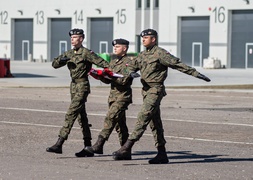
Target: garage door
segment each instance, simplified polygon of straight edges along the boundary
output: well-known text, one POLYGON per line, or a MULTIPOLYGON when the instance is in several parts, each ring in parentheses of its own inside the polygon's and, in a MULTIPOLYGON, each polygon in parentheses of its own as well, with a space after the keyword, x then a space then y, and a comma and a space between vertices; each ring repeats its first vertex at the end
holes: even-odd
POLYGON ((33 19, 15 19, 14 22, 14 39, 12 47, 14 47, 14 60, 22 60, 27 61, 29 57, 29 54, 33 54, 33 19))
POLYGON ((49 28, 49 38, 48 42, 50 43, 49 46, 49 59, 52 61, 54 57, 56 57, 66 51, 70 49, 71 49, 71 44, 69 34, 68 34, 71 29, 71 18, 53 18, 48 22, 50 23, 49 28))
POLYGON ((111 43, 113 39, 113 18, 91 18, 90 21, 90 49, 95 52, 98 53, 112 53, 112 45, 111 43))
POLYGON ((232 15, 231 42, 231 68, 253 68, 253 35, 252 37, 253 31, 253 10, 235 10, 237 11, 232 11, 232 15))
POLYGON ((191 66, 202 66, 203 64, 203 59, 207 58, 209 55, 209 17, 182 17, 181 20, 181 35, 180 50, 181 54, 180 57, 183 62, 191 66))

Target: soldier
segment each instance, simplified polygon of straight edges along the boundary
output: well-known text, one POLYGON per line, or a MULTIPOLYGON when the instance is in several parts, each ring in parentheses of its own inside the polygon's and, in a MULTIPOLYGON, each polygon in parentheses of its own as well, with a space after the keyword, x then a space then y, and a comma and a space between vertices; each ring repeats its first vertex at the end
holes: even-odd
POLYGON ((153 134, 158 153, 153 159, 149 160, 149 164, 164 164, 169 162, 166 152, 165 146, 166 142, 164 136, 164 131, 161 119, 160 110, 160 104, 162 99, 166 94, 164 82, 167 76, 168 67, 172 68, 187 74, 204 80, 208 82, 211 80, 204 75, 200 73, 193 68, 188 66, 183 63, 179 59, 160 47, 156 44, 157 38, 157 32, 152 29, 146 29, 141 32, 142 42, 146 49, 138 55, 136 59, 128 66, 130 72, 135 72, 140 70, 141 76, 141 82, 143 86, 142 90, 143 100, 143 104, 137 118, 138 118, 137 122, 133 131, 126 143, 117 151, 113 153, 114 160, 124 160, 131 159, 131 149, 135 142, 139 140, 143 134, 149 124, 153 134))
MULTIPOLYGON (((69 69, 72 80, 70 84, 71 103, 67 112, 65 116, 65 121, 64 126, 60 129, 59 136, 58 140, 55 145, 46 149, 47 152, 59 153, 60 155, 62 152, 62 146, 65 140, 67 140, 73 125, 77 118, 81 127, 83 135, 84 143, 84 147, 91 146, 91 134, 85 107, 88 95, 90 92, 90 86, 88 78, 88 74, 93 64, 97 65, 104 68, 109 66, 108 62, 106 61, 90 50, 89 50, 82 45, 85 36, 82 29, 74 29, 70 30, 69 35, 71 38, 71 44, 74 48, 53 59, 52 66, 56 69, 66 65, 69 69)), ((83 150, 75 154, 78 157, 90 157, 95 155, 93 153, 89 153, 83 149, 83 150)))
POLYGON ((103 148, 105 141, 107 141, 114 128, 115 128, 118 133, 120 143, 121 147, 127 140, 129 135, 128 130, 126 123, 126 116, 125 112, 128 108, 128 106, 132 101, 132 91, 131 86, 133 79, 132 77, 128 76, 129 72, 127 71, 127 67, 131 60, 127 55, 129 41, 122 39, 116 39, 111 42, 114 47, 114 54, 118 57, 115 59, 110 61, 109 69, 115 73, 123 75, 125 77, 111 77, 111 79, 107 79, 102 76, 97 76, 94 78, 98 79, 107 84, 111 84, 110 94, 108 99, 109 109, 105 118, 104 123, 104 127, 99 134, 97 141, 92 147, 87 147, 84 149, 91 153, 103 154, 103 148))

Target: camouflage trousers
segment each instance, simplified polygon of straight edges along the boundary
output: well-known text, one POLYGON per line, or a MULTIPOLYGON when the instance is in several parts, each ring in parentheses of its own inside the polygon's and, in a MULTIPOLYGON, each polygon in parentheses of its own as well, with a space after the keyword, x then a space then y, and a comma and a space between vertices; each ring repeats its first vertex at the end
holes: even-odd
POLYGON ((72 82, 70 87, 71 99, 71 103, 67 112, 65 116, 65 122, 64 126, 60 129, 59 136, 59 137, 63 137, 66 141, 74 124, 75 120, 78 120, 78 122, 81 127, 81 128, 83 135, 83 139, 88 141, 91 140, 91 134, 87 116, 85 104, 86 103, 89 92, 88 90, 87 92, 87 88, 85 83, 74 83, 72 82))
POLYGON ((126 141, 127 140, 129 135, 128 130, 126 123, 126 116, 125 112, 128 108, 129 102, 118 102, 117 101, 109 103, 109 109, 104 121, 104 128, 101 130, 100 135, 104 137, 107 141, 109 138, 109 137, 113 130, 115 127, 115 129, 118 134, 120 145, 123 145, 126 141))
POLYGON ((138 141, 141 138, 147 127, 149 125, 152 131, 153 136, 155 141, 155 145, 156 147, 160 146, 164 146, 166 143, 166 141, 164 137, 164 131, 160 113, 160 105, 162 98, 166 95, 164 86, 158 86, 160 87, 145 88, 145 86, 142 90, 143 100, 143 104, 141 108, 141 110, 138 114, 137 121, 134 130, 131 135, 129 139, 134 141, 138 141))

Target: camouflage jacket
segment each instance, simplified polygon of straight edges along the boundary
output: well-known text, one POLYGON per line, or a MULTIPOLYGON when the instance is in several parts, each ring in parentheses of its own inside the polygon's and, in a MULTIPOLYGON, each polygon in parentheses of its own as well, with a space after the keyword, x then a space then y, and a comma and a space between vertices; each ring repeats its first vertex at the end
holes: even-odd
POLYGON ((155 46, 151 48, 153 49, 142 51, 132 62, 128 67, 129 68, 129 72, 136 72, 140 70, 142 82, 144 86, 146 82, 149 85, 153 83, 156 84, 162 84, 163 86, 163 83, 167 76, 168 67, 172 68, 192 76, 196 77, 199 73, 196 69, 189 66, 188 66, 180 61, 180 59, 172 55, 168 52, 162 48, 161 48, 156 45, 155 46))
POLYGON ((55 68, 59 68, 66 65, 67 63, 68 68, 70 71, 70 75, 72 79, 73 80, 85 78, 88 81, 87 75, 88 77, 88 72, 89 72, 92 66, 92 64, 95 64, 101 67, 107 67, 109 66, 108 62, 103 59, 93 52, 82 46, 76 51, 73 49, 69 50, 65 52, 61 55, 53 59, 52 66, 55 68), (70 58, 70 60, 68 61, 60 61, 61 57, 62 59, 63 57, 70 58))
POLYGON ((113 71, 114 73, 121 74, 125 77, 121 78, 113 78, 110 80, 104 78, 100 80, 104 82, 105 83, 110 83, 111 85, 110 96, 109 94, 108 102, 121 101, 128 102, 132 103, 132 91, 131 87, 133 79, 134 78, 130 78, 128 70, 128 65, 131 61, 130 57, 124 56, 120 59, 114 59, 110 61, 109 65, 109 69, 113 71))

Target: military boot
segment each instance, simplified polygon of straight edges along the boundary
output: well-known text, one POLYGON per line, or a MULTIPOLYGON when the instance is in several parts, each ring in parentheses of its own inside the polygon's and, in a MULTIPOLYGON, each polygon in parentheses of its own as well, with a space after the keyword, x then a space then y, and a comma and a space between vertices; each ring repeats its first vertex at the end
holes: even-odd
MULTIPOLYGON (((123 139, 125 140, 120 141, 120 145, 121 147, 126 143, 127 139, 123 139)), ((118 152, 116 151, 112 153, 113 156, 118 152)))
POLYGON ((120 145, 122 146, 126 143, 127 139, 122 139, 122 141, 120 141, 120 145))
POLYGON ((131 151, 133 144, 134 146, 134 141, 130 140, 127 140, 125 144, 117 151, 113 152, 113 159, 116 160, 129 160, 133 159, 131 157, 131 151))
POLYGON ((63 139, 65 138, 59 137, 56 143, 56 144, 51 147, 49 147, 45 150, 48 152, 52 152, 55 153, 62 154, 62 146, 65 140, 63 139))
POLYGON ((149 164, 167 164, 169 161, 167 155, 166 150, 164 146, 158 146, 157 149, 158 149, 158 153, 153 159, 149 160, 149 164))
POLYGON ((76 153, 75 154, 76 157, 93 157, 94 155, 94 153, 86 151, 85 149, 86 147, 90 147, 91 145, 91 141, 89 140, 85 140, 84 143, 84 150, 83 148, 80 152, 76 153))
POLYGON ((88 146, 84 149, 87 151, 91 153, 102 154, 103 154, 103 147, 106 140, 107 139, 103 138, 103 136, 99 135, 98 138, 97 142, 92 146, 88 146))

